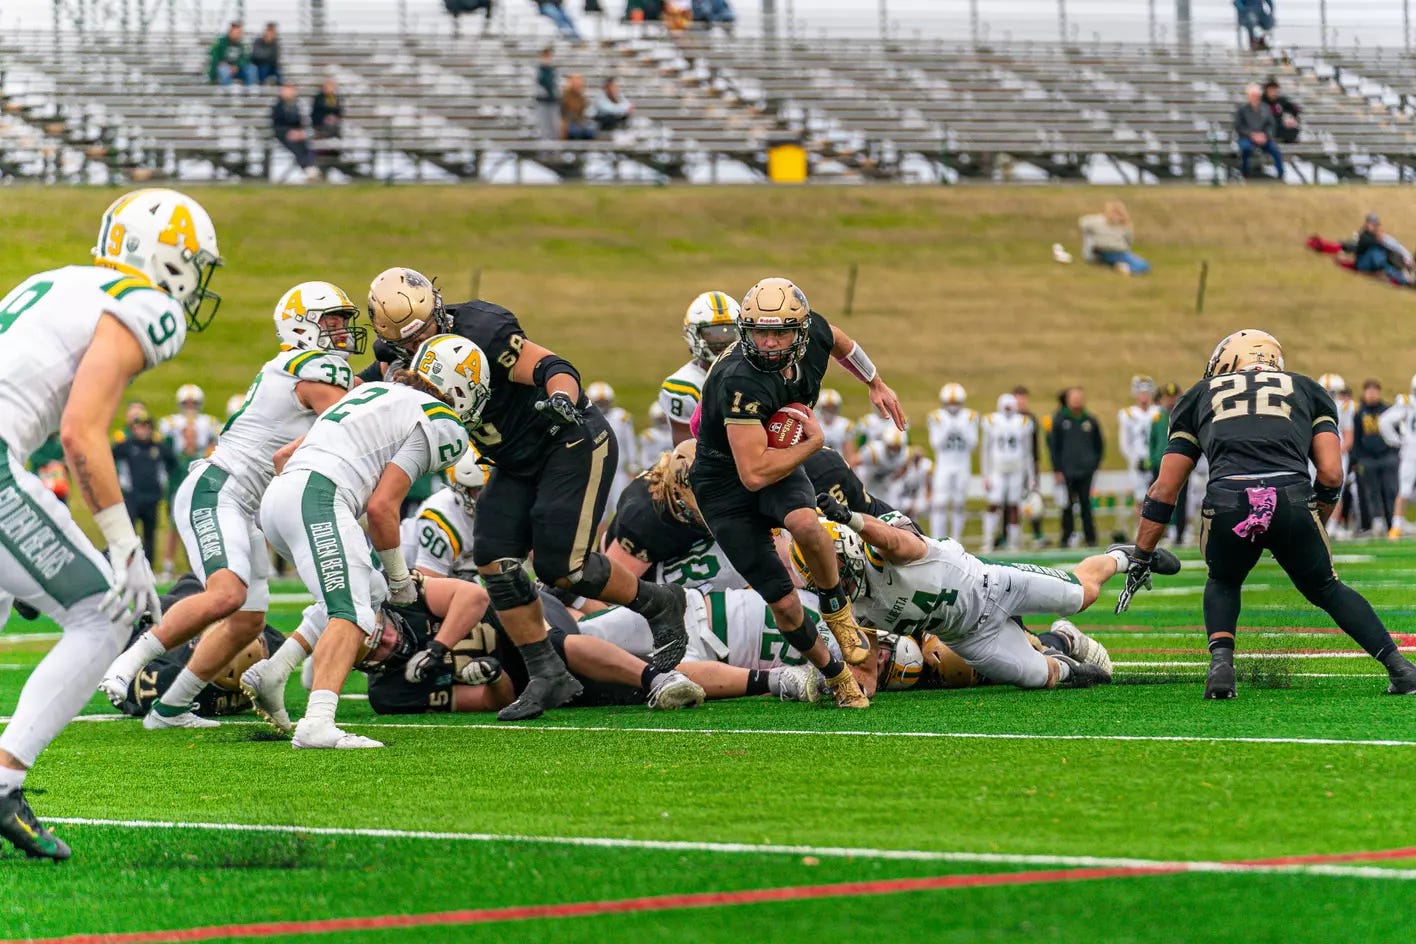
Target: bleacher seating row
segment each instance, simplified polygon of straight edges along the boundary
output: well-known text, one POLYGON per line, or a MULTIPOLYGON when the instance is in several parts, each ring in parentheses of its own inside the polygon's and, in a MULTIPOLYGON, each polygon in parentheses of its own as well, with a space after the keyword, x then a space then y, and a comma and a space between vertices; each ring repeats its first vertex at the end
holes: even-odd
MULTIPOLYGON (((637 106, 631 124, 607 140, 571 143, 539 141, 531 111, 536 54, 543 42, 530 35, 334 35, 286 40, 283 69, 306 99, 326 76, 337 80, 347 102, 343 136, 319 160, 348 179, 680 179, 760 179, 771 142, 794 139, 806 144, 816 177, 925 180, 1011 177, 1023 165, 1043 176, 1085 178, 1103 158, 1126 180, 1190 179, 1235 173, 1230 121, 1245 84, 1275 73, 1304 110, 1304 141, 1287 149, 1301 180, 1362 178, 1385 166, 1404 178, 1416 165, 1416 59, 1335 52, 1259 55, 1206 46, 1183 49, 1142 45, 965 45, 933 41, 795 40, 699 33, 630 36, 557 48, 560 74, 583 73, 591 89, 613 74, 637 106)), ((0 37, 0 177, 91 181, 125 178, 282 179, 289 162, 269 130, 273 90, 209 85, 204 76, 208 36, 177 33, 141 41, 115 33, 11 32, 0 37)))

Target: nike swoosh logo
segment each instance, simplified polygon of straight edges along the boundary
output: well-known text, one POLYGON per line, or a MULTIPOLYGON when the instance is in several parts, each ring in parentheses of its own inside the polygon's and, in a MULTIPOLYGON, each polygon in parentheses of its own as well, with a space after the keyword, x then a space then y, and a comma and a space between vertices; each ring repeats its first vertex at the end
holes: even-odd
POLYGON ((569 449, 574 447, 584 442, 584 438, 576 440, 573 442, 565 444, 565 448, 569 449))

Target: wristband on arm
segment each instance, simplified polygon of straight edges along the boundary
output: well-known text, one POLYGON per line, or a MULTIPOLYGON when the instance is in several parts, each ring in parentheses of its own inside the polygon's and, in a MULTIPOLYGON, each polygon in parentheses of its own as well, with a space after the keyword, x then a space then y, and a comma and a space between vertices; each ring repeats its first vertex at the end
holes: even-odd
POLYGON ((853 341, 851 350, 843 357, 837 358, 837 363, 863 383, 870 384, 878 377, 878 372, 875 366, 858 342, 853 341))
POLYGON ((378 558, 383 566, 388 582, 392 585, 397 585, 405 583, 411 579, 401 547, 395 547, 390 549, 377 551, 378 558))
POLYGON ((138 541, 135 530, 125 505, 120 502, 94 513, 93 518, 104 537, 107 547, 123 542, 134 543, 138 541))

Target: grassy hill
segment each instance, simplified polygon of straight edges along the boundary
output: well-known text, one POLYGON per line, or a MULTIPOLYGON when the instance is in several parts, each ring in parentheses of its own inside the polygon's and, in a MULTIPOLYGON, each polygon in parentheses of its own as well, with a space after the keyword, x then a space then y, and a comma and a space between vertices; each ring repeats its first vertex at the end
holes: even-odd
MULTIPOLYGON (((1037 409, 1050 409, 1052 392, 1071 382, 1089 387, 1092 406, 1111 427, 1133 372, 1186 384, 1196 379, 1217 338, 1238 327, 1259 326, 1280 336, 1295 370, 1381 377, 1392 392, 1405 389, 1416 363, 1416 324, 1405 316, 1416 296, 1337 269, 1301 246, 1308 232, 1348 235, 1368 210, 1381 212, 1391 232, 1416 239, 1416 208, 1394 199, 1399 191, 1362 188, 1158 188, 1120 191, 1136 221, 1139 251, 1155 264, 1154 275, 1129 280, 1099 267, 1053 264, 1048 247, 1057 240, 1077 252, 1076 218, 1113 194, 1097 188, 749 188, 679 189, 407 187, 284 189, 242 187, 193 190, 215 219, 227 265, 213 285, 226 299, 215 327, 191 341, 179 360, 141 378, 132 391, 159 413, 168 412, 176 386, 189 380, 202 384, 216 413, 275 347, 269 316, 277 298, 296 281, 324 277, 359 297, 378 270, 400 263, 437 276, 449 302, 466 296, 479 269, 483 295, 515 310, 532 337, 571 358, 587 377, 612 382, 623 404, 642 414, 662 377, 686 358, 678 319, 698 292, 719 287, 739 296, 760 276, 793 277, 817 307, 863 341, 920 424, 943 381, 961 381, 978 409, 990 408, 995 395, 1019 381, 1033 388, 1037 409), (860 265, 854 314, 840 316, 850 264, 860 265), (1205 313, 1193 312, 1200 261, 1210 261, 1205 313)), ((8 287, 35 270, 85 259, 112 190, 11 188, 0 202, 0 281, 8 287)), ((863 412, 867 402, 847 376, 834 376, 851 412, 863 412)))

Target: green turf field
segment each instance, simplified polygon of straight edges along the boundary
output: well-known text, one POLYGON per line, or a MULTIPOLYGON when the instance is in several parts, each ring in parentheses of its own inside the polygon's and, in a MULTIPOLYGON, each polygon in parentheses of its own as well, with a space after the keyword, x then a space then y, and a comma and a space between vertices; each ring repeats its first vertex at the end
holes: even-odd
MULTIPOLYGON (((1234 702, 1202 701, 1201 568, 1189 566, 1115 618, 1112 591, 1076 621, 1107 644, 1117 665, 1116 685, 1096 690, 1025 693, 1007 689, 885 694, 867 714, 747 699, 674 714, 632 708, 566 711, 514 728, 474 715, 376 719, 353 685, 340 710, 345 726, 388 742, 382 752, 295 752, 245 715, 212 732, 145 732, 98 697, 43 757, 28 783, 35 806, 76 849, 61 867, 0 856, 0 939, 134 933, 128 941, 194 940, 145 932, 231 926, 200 939, 308 941, 315 930, 348 941, 517 940, 790 941, 834 936, 884 940, 1165 942, 1192 941, 1352 942, 1409 940, 1416 840, 1408 800, 1416 756, 1416 700, 1386 697, 1383 671, 1301 600, 1270 561, 1254 572, 1241 621, 1241 692, 1234 702)), ((1416 549, 1382 543, 1339 546, 1338 572, 1369 596, 1407 649, 1416 647, 1416 610, 1409 601, 1416 549)), ((46 626, 13 621, 0 641, 0 716, 12 709, 27 668, 44 652, 46 626)), ((272 620, 289 630, 300 606, 284 603, 272 620)), ((304 695, 292 681, 293 714, 304 695)))

